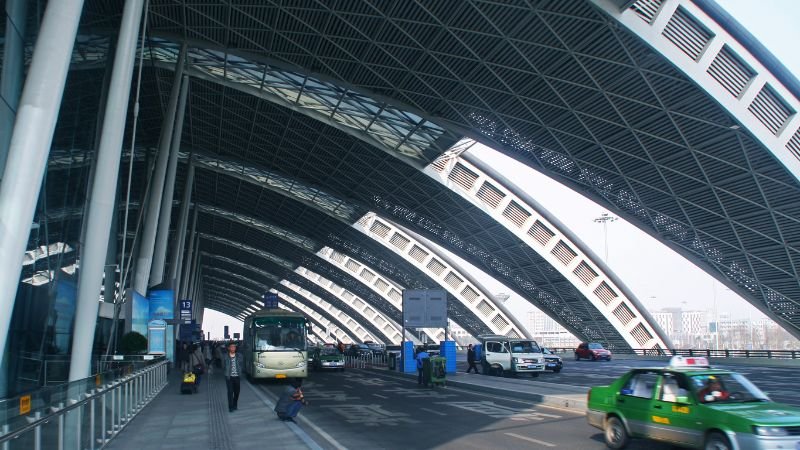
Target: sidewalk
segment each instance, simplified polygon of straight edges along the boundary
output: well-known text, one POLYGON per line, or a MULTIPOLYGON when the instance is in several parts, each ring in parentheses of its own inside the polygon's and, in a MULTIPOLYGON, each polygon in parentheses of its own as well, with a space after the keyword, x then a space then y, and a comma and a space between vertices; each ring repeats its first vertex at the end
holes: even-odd
POLYGON ((246 381, 242 380, 241 392, 237 411, 229 414, 227 404, 226 383, 219 370, 215 368, 215 373, 203 376, 198 394, 180 394, 181 374, 173 369, 170 374, 170 382, 164 389, 106 448, 114 450, 170 449, 213 449, 226 450, 255 448, 267 442, 270 449, 298 449, 310 447, 287 424, 276 419, 246 381))
MULTIPOLYGON (((534 381, 530 379, 498 377, 478 374, 467 374, 463 372, 446 374, 446 386, 451 386, 478 392, 484 392, 499 395, 512 395, 517 398, 525 399, 535 403, 566 409, 579 413, 585 413, 587 405, 587 394, 588 388, 584 387, 534 381)), ((375 370, 390 376, 417 379, 417 373, 405 373, 387 370, 383 368, 375 368, 369 370, 375 370)))

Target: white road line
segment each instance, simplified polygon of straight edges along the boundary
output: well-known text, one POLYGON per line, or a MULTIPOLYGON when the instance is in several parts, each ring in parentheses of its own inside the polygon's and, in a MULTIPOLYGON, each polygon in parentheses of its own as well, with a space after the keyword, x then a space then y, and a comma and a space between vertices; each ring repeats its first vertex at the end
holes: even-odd
POLYGON ((517 438, 523 440, 531 442, 536 444, 541 445, 548 447, 556 447, 556 444, 551 443, 531 438, 513 433, 504 433, 505 435, 517 438))
MULTIPOLYGON (((337 440, 319 427, 304 417, 298 416, 294 419, 315 430, 321 436, 329 442, 332 446, 338 450, 348 450, 346 446, 341 445, 337 440)), ((274 409, 277 398, 271 393, 266 390, 259 390, 248 381, 246 383, 252 390, 255 394, 270 410, 274 409), (272 400, 266 398, 268 395, 272 400)), ((286 425, 313 450, 322 450, 322 447, 317 444, 308 434, 294 423, 286 422, 286 425)))
POLYGON ((442 416, 447 416, 447 414, 441 412, 426 408, 421 408, 419 409, 433 414, 434 414, 442 416))
POLYGON ((389 397, 378 394, 372 394, 373 396, 378 397, 384 399, 388 399, 389 397))

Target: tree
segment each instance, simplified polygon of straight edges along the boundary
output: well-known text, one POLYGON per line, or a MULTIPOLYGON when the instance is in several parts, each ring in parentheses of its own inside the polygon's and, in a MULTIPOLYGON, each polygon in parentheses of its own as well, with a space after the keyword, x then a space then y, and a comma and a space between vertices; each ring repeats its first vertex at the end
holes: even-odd
POLYGON ((139 333, 134 331, 132 331, 123 336, 120 342, 120 349, 123 354, 137 354, 144 353, 147 348, 147 341, 146 337, 139 333))

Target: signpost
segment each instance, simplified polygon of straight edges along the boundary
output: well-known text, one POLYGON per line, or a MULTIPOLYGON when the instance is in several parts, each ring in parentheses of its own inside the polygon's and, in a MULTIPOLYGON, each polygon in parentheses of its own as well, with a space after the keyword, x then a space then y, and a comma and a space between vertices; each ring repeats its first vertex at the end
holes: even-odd
POLYGON ((192 317, 192 312, 193 300, 186 299, 180 301, 180 321, 183 323, 191 323, 192 317))

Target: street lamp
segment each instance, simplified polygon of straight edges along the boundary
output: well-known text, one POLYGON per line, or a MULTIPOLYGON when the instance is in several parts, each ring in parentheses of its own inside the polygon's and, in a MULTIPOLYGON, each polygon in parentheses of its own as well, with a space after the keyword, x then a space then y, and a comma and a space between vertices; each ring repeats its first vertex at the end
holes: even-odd
POLYGON ((594 222, 598 223, 602 223, 603 227, 604 235, 604 242, 605 256, 604 260, 606 263, 608 262, 607 227, 608 222, 612 222, 618 220, 618 217, 612 216, 607 213, 602 213, 600 217, 594 219, 594 222))

